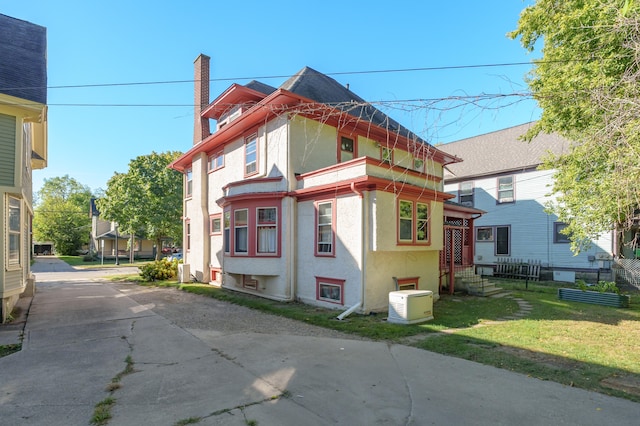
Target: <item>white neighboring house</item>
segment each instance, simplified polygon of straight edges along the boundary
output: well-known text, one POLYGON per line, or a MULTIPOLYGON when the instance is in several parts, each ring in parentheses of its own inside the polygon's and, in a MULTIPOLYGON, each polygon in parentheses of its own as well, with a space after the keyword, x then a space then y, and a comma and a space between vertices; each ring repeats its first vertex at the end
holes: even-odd
POLYGON ((31 226, 33 215, 32 171, 47 167, 47 105, 46 28, 24 21, 0 14, 0 215, 2 219, 0 229, 0 322, 6 322, 20 296, 34 293, 35 279, 31 272, 30 265, 32 244, 31 237, 31 226))
MULTIPOLYGON (((456 197, 453 201, 480 209, 487 213, 475 221, 475 265, 493 266, 499 258, 508 258, 539 262, 558 276, 563 275, 562 271, 597 273, 601 268, 609 270, 614 249, 614 232, 607 233, 594 242, 591 248, 576 255, 570 250, 569 239, 559 232, 566 226, 556 216, 545 212, 545 204, 555 197, 550 194, 554 170, 538 170, 543 158, 550 152, 557 154, 568 151, 571 142, 557 135, 540 134, 529 143, 518 139, 535 123, 528 123, 510 128, 437 146, 440 150, 462 158, 462 162, 448 165, 444 173, 445 191, 456 197)), ((483 273, 489 272, 489 268, 482 268, 483 273)))
POLYGON ((453 197, 443 192, 443 166, 460 160, 429 145, 330 77, 306 67, 277 88, 253 81, 244 85, 233 84, 209 104, 209 57, 200 54, 195 63, 195 122, 193 147, 169 166, 185 174, 183 267, 198 280, 276 300, 298 300, 306 303, 353 312, 367 312, 387 309, 389 292, 402 287, 433 291, 434 299, 438 297, 440 274, 439 265, 444 235, 443 216, 460 219, 456 231, 472 222, 477 210, 460 206, 446 206, 444 201, 453 197), (216 120, 216 130, 210 135, 209 120, 216 120))

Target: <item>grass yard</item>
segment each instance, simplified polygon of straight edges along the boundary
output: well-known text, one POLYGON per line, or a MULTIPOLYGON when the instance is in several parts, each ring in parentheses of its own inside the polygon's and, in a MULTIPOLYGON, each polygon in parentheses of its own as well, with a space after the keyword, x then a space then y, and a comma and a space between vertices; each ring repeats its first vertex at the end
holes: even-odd
POLYGON ((501 281, 498 285, 511 292, 509 297, 485 298, 461 295, 444 295, 434 305, 434 320, 418 325, 399 325, 386 322, 386 313, 363 315, 351 315, 341 322, 335 318, 341 311, 322 309, 298 303, 281 303, 203 284, 179 284, 170 281, 152 283, 151 285, 174 286, 186 291, 211 297, 320 326, 330 328, 376 340, 384 340, 409 344, 427 350, 458 357, 552 381, 629 399, 640 403, 640 294, 632 294, 630 308, 616 308, 557 300, 557 283, 529 283, 527 290, 523 281, 501 281), (532 311, 521 319, 503 320, 520 310, 515 298, 523 299, 531 305, 532 311))
POLYGON ((107 268, 109 267, 128 266, 140 266, 150 262, 150 260, 137 260, 133 262, 135 263, 130 263, 128 257, 127 259, 121 258, 119 260, 119 265, 115 265, 115 259, 104 259, 104 265, 100 259, 88 261, 84 260, 84 256, 66 256, 58 255, 57 258, 63 261, 72 266, 80 268, 86 267, 88 268, 92 267, 99 266, 107 268))

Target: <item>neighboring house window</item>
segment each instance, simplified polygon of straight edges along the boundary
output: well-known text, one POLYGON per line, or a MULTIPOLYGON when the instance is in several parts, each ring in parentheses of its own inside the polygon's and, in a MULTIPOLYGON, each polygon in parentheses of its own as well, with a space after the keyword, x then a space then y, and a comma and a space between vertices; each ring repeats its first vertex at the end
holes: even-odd
POLYGON ((339 153, 338 162, 344 162, 355 158, 356 154, 356 147, 355 140, 350 137, 340 135, 338 139, 339 145, 339 153))
POLYGON ((413 169, 420 172, 424 172, 424 165, 425 163, 423 159, 415 158, 413 160, 413 169))
POLYGON ((333 204, 334 206, 334 201, 316 202, 316 256, 332 256, 335 254, 334 249, 334 243, 335 239, 334 226, 335 218, 333 204))
POLYGON ((234 252, 237 254, 247 254, 248 250, 248 209, 242 209, 240 210, 234 210, 234 252))
POLYGON ((192 196, 193 178, 192 169, 190 168, 186 170, 186 197, 190 197, 192 196))
POLYGON ((344 280, 321 277, 316 277, 316 296, 317 300, 340 304, 344 304, 343 298, 344 286, 344 280))
POLYGON ((274 206, 269 208, 257 208, 257 253, 277 253, 277 210, 274 206))
POLYGON ((476 241, 479 242, 488 242, 493 241, 493 228, 491 227, 480 227, 476 228, 476 241))
POLYGON ((218 235, 222 233, 222 230, 221 225, 222 219, 220 214, 215 214, 210 216, 210 234, 213 235, 218 235))
POLYGON ((220 169, 224 167, 224 151, 220 151, 209 157, 209 169, 210 171, 214 171, 220 169))
POLYGON ((463 182, 465 183, 460 183, 459 188, 459 203, 465 206, 473 207, 474 203, 474 189, 473 182, 463 182))
POLYGON ((230 221, 231 223, 230 216, 230 211, 225 211, 224 214, 224 220, 223 224, 224 228, 223 227, 224 233, 223 239, 224 251, 226 253, 230 253, 230 221))
POLYGON ((21 199, 9 196, 8 211, 8 265, 19 265, 21 261, 20 257, 21 249, 21 199))
POLYGON ((497 203, 506 203, 515 201, 514 194, 514 187, 513 176, 509 176, 507 177, 502 177, 498 178, 498 194, 497 203))
POLYGON ((561 232, 568 226, 566 223, 562 222, 555 222, 554 225, 554 243, 569 243, 571 242, 569 236, 561 232))
POLYGON ((389 164, 393 164, 393 149, 391 148, 385 147, 381 147, 381 161, 389 164))
POLYGON ((257 173, 257 135, 253 135, 245 140, 245 175, 251 175, 257 173))
POLYGON ((502 255, 506 256, 510 255, 510 226, 495 226, 495 254, 499 256, 502 255))

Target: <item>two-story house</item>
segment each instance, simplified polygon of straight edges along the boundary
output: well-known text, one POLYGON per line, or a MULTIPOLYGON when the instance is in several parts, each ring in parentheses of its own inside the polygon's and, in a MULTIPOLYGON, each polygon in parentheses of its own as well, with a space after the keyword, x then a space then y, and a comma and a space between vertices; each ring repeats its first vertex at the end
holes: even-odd
POLYGON ((460 160, 428 144, 332 78, 306 67, 277 88, 253 81, 245 85, 233 84, 209 104, 209 57, 200 54, 195 63, 195 123, 193 147, 169 166, 185 174, 184 223, 184 264, 198 280, 278 300, 296 300, 311 304, 356 312, 367 312, 387 309, 389 292, 401 288, 431 290, 437 299, 439 286, 439 256, 443 246, 443 216, 457 217, 468 226, 476 210, 457 205, 446 209, 444 201, 453 197, 443 191, 443 167, 460 160), (215 121, 215 131, 210 133, 210 121, 215 121))
POLYGON ((547 153, 560 154, 568 151, 571 142, 555 134, 540 134, 530 142, 519 140, 534 123, 527 123, 522 125, 437 146, 439 149, 453 155, 462 157, 463 162, 447 165, 444 177, 445 191, 455 196, 453 201, 480 209, 487 213, 475 221, 475 264, 488 266, 481 271, 488 274, 499 259, 513 258, 528 262, 538 262, 552 275, 573 279, 576 272, 595 276, 604 269, 610 269, 613 250, 613 233, 608 233, 593 243, 592 247, 576 255, 571 251, 568 237, 561 232, 566 225, 545 210, 547 203, 555 199, 552 189, 554 170, 538 169, 547 153))
POLYGON ((2 221, 0 228, 0 322, 6 321, 21 294, 34 291, 34 278, 30 271, 31 249, 31 226, 33 215, 32 170, 47 167, 47 105, 46 28, 31 23, 0 14, 0 214, 2 221))

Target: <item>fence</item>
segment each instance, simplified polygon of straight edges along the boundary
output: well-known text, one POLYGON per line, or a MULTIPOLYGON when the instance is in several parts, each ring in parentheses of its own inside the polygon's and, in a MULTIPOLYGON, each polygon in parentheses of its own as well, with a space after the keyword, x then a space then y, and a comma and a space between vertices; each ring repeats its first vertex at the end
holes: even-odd
POLYGON ((634 287, 640 290, 640 259, 618 259, 614 261, 613 269, 615 282, 621 284, 626 284, 634 287))
POLYGON ((497 258, 494 272, 494 276, 505 278, 526 279, 526 280, 539 281, 540 275, 541 262, 534 260, 525 261, 521 259, 507 258, 497 258))

